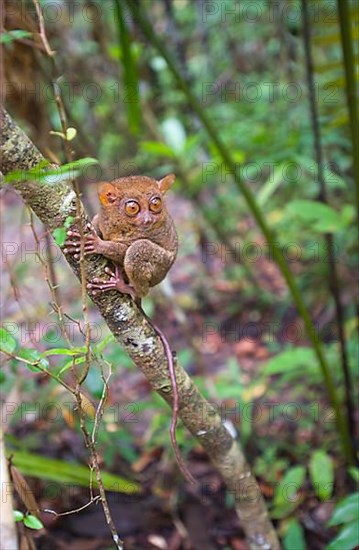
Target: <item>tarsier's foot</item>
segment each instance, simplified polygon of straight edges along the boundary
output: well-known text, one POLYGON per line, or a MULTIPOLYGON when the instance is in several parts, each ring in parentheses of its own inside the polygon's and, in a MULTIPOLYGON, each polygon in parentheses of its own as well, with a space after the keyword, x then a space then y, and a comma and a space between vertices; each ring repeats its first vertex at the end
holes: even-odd
POLYGON ((87 288, 89 289, 91 294, 96 295, 111 290, 117 290, 122 293, 131 295, 134 300, 136 297, 133 287, 125 282, 121 271, 120 267, 116 265, 114 271, 109 268, 105 268, 105 272, 110 275, 110 279, 106 281, 98 278, 95 278, 92 282, 87 284, 87 288))
MULTIPOLYGON (((65 248, 64 249, 64 254, 73 254, 75 259, 79 260, 81 252, 81 235, 78 231, 70 230, 67 233, 67 239, 64 244, 65 248)), ((100 253, 99 249, 99 245, 101 240, 91 225, 92 224, 87 224, 87 228, 90 232, 90 234, 84 235, 84 256, 92 254, 100 253)))

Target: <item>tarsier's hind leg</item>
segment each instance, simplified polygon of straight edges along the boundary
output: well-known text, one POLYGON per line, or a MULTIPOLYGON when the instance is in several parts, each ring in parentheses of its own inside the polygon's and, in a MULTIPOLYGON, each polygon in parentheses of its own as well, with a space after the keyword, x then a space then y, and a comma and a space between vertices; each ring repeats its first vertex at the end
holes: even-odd
POLYGON ((124 269, 130 284, 134 288, 136 296, 143 297, 148 293, 150 287, 154 286, 163 280, 174 260, 174 255, 165 250, 157 244, 145 239, 141 239, 136 241, 129 247, 126 253, 124 263, 124 269))

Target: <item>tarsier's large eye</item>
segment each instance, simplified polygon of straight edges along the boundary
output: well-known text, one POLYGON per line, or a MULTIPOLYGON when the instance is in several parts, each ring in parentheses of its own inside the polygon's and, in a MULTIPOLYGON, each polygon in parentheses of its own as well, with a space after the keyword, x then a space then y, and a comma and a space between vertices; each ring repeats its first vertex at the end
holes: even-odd
POLYGON ((161 211, 162 207, 162 201, 160 197, 155 197, 151 199, 149 206, 149 208, 152 212, 157 213, 161 211))
POLYGON ((126 202, 125 207, 125 211, 128 216, 133 216, 137 215, 140 210, 140 206, 139 203, 133 200, 130 200, 126 202))

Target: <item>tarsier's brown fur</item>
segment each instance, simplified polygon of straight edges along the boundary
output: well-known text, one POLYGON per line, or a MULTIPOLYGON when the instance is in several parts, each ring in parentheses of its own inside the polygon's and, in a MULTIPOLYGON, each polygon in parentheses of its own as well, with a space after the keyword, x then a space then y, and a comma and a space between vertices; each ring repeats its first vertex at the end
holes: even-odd
POLYGON ((149 289, 162 281, 175 260, 178 247, 178 239, 173 221, 167 210, 162 197, 174 180, 174 176, 170 175, 158 182, 151 178, 144 176, 136 176, 118 179, 111 183, 105 183, 99 186, 99 195, 101 206, 100 212, 94 222, 104 240, 101 252, 104 256, 123 267, 125 274, 137 297, 143 297, 148 293, 149 289), (126 214, 124 207, 129 200, 135 200, 141 208, 137 216, 131 217, 126 214), (162 201, 162 210, 158 213, 151 212, 149 208, 150 200, 154 197, 159 197, 162 201))
MULTIPOLYGON (((145 176, 131 176, 99 184, 98 193, 101 206, 99 214, 92 220, 96 231, 87 236, 84 245, 84 254, 101 254, 112 261, 118 269, 109 282, 101 281, 95 281, 89 285, 90 289, 103 291, 115 288, 123 292, 131 294, 135 298, 142 298, 148 293, 149 289, 162 281, 175 260, 178 247, 178 241, 174 223, 166 208, 163 196, 175 180, 175 176, 171 174, 158 181, 145 176), (139 206, 139 214, 130 216, 126 212, 126 205, 132 202, 139 206), (154 198, 162 205, 158 212, 151 211, 151 202, 154 198), (121 285, 121 270, 123 281, 121 285)), ((78 233, 71 230, 68 234, 69 239, 66 243, 68 252, 79 254, 78 239, 78 233), (78 242, 72 241, 74 237, 78 242)))
MULTIPOLYGON (((99 184, 98 195, 101 204, 100 211, 93 219, 93 228, 89 226, 90 232, 84 239, 84 255, 101 254, 113 262, 116 271, 106 268, 105 272, 111 276, 109 280, 96 279, 87 285, 93 294, 115 289, 130 295, 141 308, 141 298, 147 294, 149 289, 162 281, 175 260, 178 248, 178 239, 173 220, 167 211, 163 196, 176 180, 172 173, 158 181, 145 176, 131 176, 99 184)), ((166 352, 173 389, 174 402, 171 429, 171 439, 179 466, 186 477, 193 483, 193 479, 183 462, 179 452, 175 436, 175 431, 179 402, 173 360, 169 344, 163 333, 151 320, 147 318, 161 339, 166 352)), ((70 229, 65 246, 65 252, 74 254, 75 258, 80 258, 81 249, 79 232, 70 229)))

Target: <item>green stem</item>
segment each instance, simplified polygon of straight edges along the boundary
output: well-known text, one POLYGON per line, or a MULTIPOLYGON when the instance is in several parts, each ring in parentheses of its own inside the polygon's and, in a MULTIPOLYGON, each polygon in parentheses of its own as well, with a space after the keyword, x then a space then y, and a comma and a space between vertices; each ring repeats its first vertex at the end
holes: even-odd
MULTIPOLYGON (((335 249, 334 234, 328 233, 324 235, 328 251, 329 260, 328 271, 329 289, 334 300, 338 333, 339 346, 344 383, 348 425, 351 437, 352 447, 355 448, 355 438, 356 428, 355 409, 352 397, 353 384, 352 383, 348 356, 346 348, 346 341, 344 327, 344 310, 342 305, 338 271, 335 255, 335 249)), ((314 151, 318 168, 318 179, 319 189, 318 200, 324 204, 328 204, 327 191, 324 169, 324 158, 321 139, 321 132, 319 118, 319 111, 315 97, 314 66, 313 61, 311 41, 312 32, 309 8, 309 0, 302 0, 303 16, 303 30, 302 30, 304 46, 308 89, 309 93, 309 100, 313 138, 314 151)))
POLYGON ((123 77, 126 94, 131 100, 125 102, 126 104, 129 128, 133 134, 137 134, 140 127, 141 104, 140 106, 139 95, 138 77, 136 63, 133 57, 132 49, 124 14, 121 0, 114 0, 114 6, 115 20, 118 31, 119 43, 122 55, 123 77))
POLYGON ((337 0, 337 7, 338 11, 344 64, 346 84, 346 95, 349 114, 349 118, 353 155, 353 162, 354 180, 355 184, 358 213, 359 220, 359 121, 358 117, 356 85, 354 52, 353 51, 352 29, 350 7, 348 0, 337 0))
POLYGON ((182 90, 195 113, 201 121, 212 141, 215 145, 226 167, 230 170, 237 185, 244 197, 252 214, 262 231, 271 248, 273 256, 288 286, 297 309, 303 320, 306 331, 316 355, 320 366, 327 391, 334 410, 342 448, 343 454, 347 463, 353 464, 353 453, 347 421, 341 409, 341 405, 331 373, 309 313, 299 291, 293 276, 279 248, 279 243, 275 241, 274 234, 265 219, 250 189, 243 183, 238 173, 238 167, 229 154, 225 145, 219 136, 217 127, 213 125, 206 113, 177 68, 175 63, 162 42, 155 33, 148 21, 142 14, 136 0, 125 0, 136 22, 149 40, 164 58, 178 85, 182 90))

